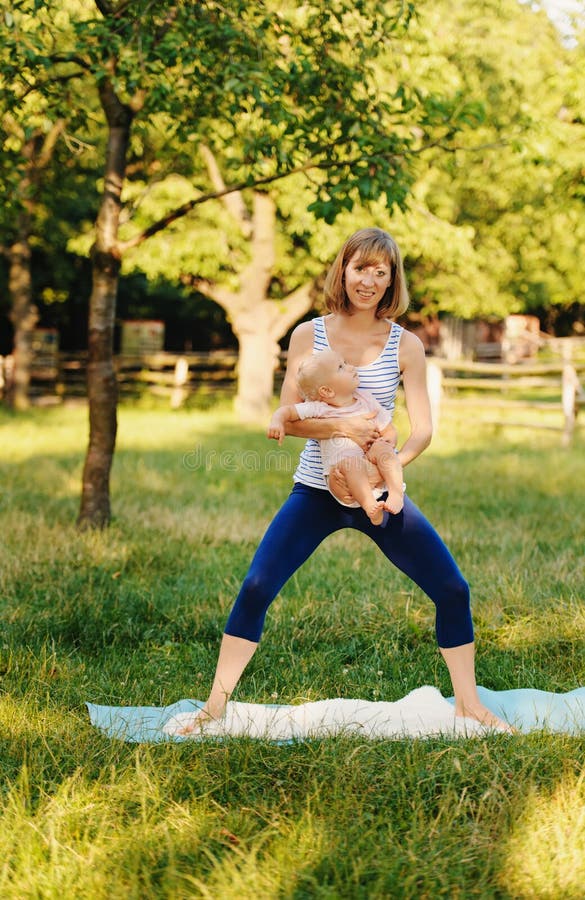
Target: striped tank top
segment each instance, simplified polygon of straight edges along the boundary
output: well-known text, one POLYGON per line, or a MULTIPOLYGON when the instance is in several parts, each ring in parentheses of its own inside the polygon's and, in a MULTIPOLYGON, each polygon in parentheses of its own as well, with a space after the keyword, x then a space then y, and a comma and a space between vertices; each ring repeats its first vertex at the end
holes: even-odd
MULTIPOLYGON (((399 344, 403 328, 396 323, 392 322, 386 345, 377 359, 367 366, 357 367, 359 375, 359 387, 370 391, 383 407, 393 412, 396 394, 400 379, 399 356, 399 344)), ((328 490, 323 474, 319 441, 309 438, 301 454, 297 468, 292 480, 316 488, 328 490)), ((313 319, 314 337, 313 348, 315 352, 331 348, 328 341, 324 316, 313 319)))

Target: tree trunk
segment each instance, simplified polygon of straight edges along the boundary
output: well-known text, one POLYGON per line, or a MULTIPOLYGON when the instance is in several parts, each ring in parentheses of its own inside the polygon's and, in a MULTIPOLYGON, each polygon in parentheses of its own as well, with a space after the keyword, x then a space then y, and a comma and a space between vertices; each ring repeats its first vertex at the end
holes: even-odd
POLYGON ((29 394, 32 353, 32 343, 33 331, 38 319, 38 311, 32 300, 31 253, 28 235, 23 231, 9 249, 9 291, 11 298, 11 318, 14 328, 14 363, 12 377, 8 395, 8 402, 15 410, 26 410, 30 404, 29 394))
POLYGON ((278 365, 279 346, 269 332, 262 328, 260 321, 263 317, 258 308, 256 316, 258 327, 254 330, 238 330, 235 320, 232 324, 239 341, 239 351, 237 369, 238 388, 235 403, 235 411, 240 422, 256 422, 268 419, 273 396, 274 373, 278 365))
POLYGON ((274 395, 274 374, 278 366, 280 349, 278 342, 297 321, 310 310, 313 304, 313 282, 308 282, 281 301, 257 297, 246 315, 240 311, 230 313, 230 322, 239 342, 239 353, 237 371, 237 393, 235 401, 235 409, 240 422, 267 421, 271 412, 274 395))
POLYGON ((111 84, 105 81, 100 87, 100 97, 108 124, 108 137, 104 189, 96 225, 96 239, 92 251, 93 275, 89 311, 88 355, 87 383, 89 408, 89 443, 83 472, 81 504, 78 520, 79 528, 102 528, 108 525, 111 517, 110 496, 110 475, 115 447, 117 428, 117 382, 113 358, 113 338, 120 264, 118 248, 118 233, 122 191, 125 175, 128 143, 133 116, 132 110, 118 100, 111 84))
POLYGON ((275 204, 268 195, 256 192, 254 196, 254 204, 251 234, 251 261, 241 275, 241 290, 237 294, 218 287, 205 286, 207 293, 224 308, 239 344, 235 409, 240 422, 266 421, 270 414, 273 397, 274 373, 278 365, 279 349, 278 340, 312 307, 312 283, 307 283, 282 300, 269 299, 269 292, 275 256, 274 250, 276 226, 275 204))
POLYGON ((94 247, 93 256, 93 281, 89 309, 87 388, 89 409, 89 443, 83 472, 81 506, 77 524, 82 528, 103 528, 109 524, 111 513, 109 484, 117 431, 117 402, 118 396, 117 381, 113 361, 113 338, 119 266, 119 261, 110 253, 100 252, 94 247))
POLYGON ((21 128, 5 117, 4 122, 22 144, 22 155, 25 161, 24 171, 17 192, 21 207, 16 219, 17 231, 16 237, 8 252, 9 266, 9 292, 11 300, 11 318, 14 328, 14 363, 12 383, 9 395, 9 403, 15 410, 26 410, 30 404, 30 390, 33 332, 39 316, 37 307, 33 304, 30 236, 34 228, 33 224, 38 203, 38 188, 43 171, 51 159, 59 136, 65 126, 62 119, 54 123, 47 134, 37 131, 27 138, 21 128))

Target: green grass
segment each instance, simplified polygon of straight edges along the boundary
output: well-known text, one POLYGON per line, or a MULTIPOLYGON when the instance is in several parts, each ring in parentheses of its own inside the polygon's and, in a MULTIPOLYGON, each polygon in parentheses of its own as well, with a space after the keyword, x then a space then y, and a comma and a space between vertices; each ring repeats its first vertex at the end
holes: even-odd
MULTIPOLYGON (((288 489, 299 442, 288 438, 279 456, 258 430, 237 428, 228 410, 180 412, 124 406, 112 482, 114 522, 106 533, 79 533, 74 529, 86 435, 84 409, 40 410, 16 417, 0 412, 0 612, 2 627, 0 642, 0 897, 5 898, 337 898, 582 898, 585 879, 585 738, 543 734, 464 741, 379 741, 339 738, 286 746, 246 740, 191 745, 133 746, 108 740, 88 725, 84 702, 163 705, 186 696, 203 698, 210 682, 224 621, 263 530, 288 489)), ((493 688, 533 687, 563 691, 585 684, 584 515, 585 456, 579 432, 572 448, 563 451, 556 433, 506 430, 497 435, 467 408, 465 422, 450 408, 432 448, 407 471, 408 491, 447 540, 471 585, 478 642, 478 682, 493 688)), ((344 532, 331 538, 292 579, 271 609, 263 643, 237 691, 240 700, 292 702, 335 696, 393 700, 426 682, 450 694, 449 683, 435 644, 431 603, 358 535, 344 532)))

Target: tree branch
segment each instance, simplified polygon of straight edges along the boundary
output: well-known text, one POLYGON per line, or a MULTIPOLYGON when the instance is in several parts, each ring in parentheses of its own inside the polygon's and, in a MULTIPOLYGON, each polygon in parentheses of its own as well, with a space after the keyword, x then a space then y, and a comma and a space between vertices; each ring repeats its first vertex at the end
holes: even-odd
POLYGON ((255 191, 253 197, 253 220, 251 234, 251 258, 240 277, 241 288, 238 297, 245 307, 248 303, 250 295, 266 297, 272 276, 272 271, 275 259, 275 245, 274 241, 275 225, 275 203, 268 194, 255 191))
POLYGON ((346 161, 338 161, 310 162, 285 172, 263 177, 252 182, 244 181, 229 187, 202 195, 176 208, 134 237, 119 243, 118 248, 120 252, 136 247, 190 212, 197 206, 210 200, 223 198, 224 196, 250 188, 258 188, 279 181, 292 175, 318 169, 349 167, 360 161, 371 159, 380 158, 380 154, 375 157, 371 156, 361 157, 346 161))
MULTIPOLYGON (((242 197, 241 192, 236 191, 231 194, 227 193, 223 195, 222 199, 226 207, 239 224, 241 230, 245 237, 249 237, 252 228, 249 214, 242 197)), ((226 186, 215 157, 211 150, 205 145, 200 145, 200 152, 206 164, 210 179, 213 186, 217 192, 226 191, 226 186)))
MULTIPOLYGON (((226 196, 250 188, 256 188, 280 181, 292 175, 306 173, 310 171, 347 168, 354 166, 358 163, 382 159, 391 160, 404 159, 405 154, 397 155, 370 154, 346 160, 337 160, 311 161, 287 171, 268 176, 252 181, 243 181, 228 187, 201 195, 176 208, 133 237, 125 241, 119 242, 118 247, 120 253, 138 246, 179 219, 184 217, 197 206, 214 199, 221 199, 226 196)), ((415 149, 409 151, 411 156, 417 156, 435 147, 444 149, 473 152, 501 146, 507 142, 497 142, 467 148, 442 145, 441 138, 415 149)))
POLYGON ((89 143, 64 130, 63 137, 66 145, 70 152, 75 154, 79 154, 86 150, 92 151, 95 150, 95 144, 89 143))
POLYGON ((128 7, 130 7, 134 0, 123 0, 123 2, 118 3, 112 11, 114 16, 118 17, 124 13, 128 7))
POLYGON ((37 82, 29 85, 19 98, 21 100, 36 91, 40 91, 47 86, 55 84, 63 84, 76 78, 79 78, 83 76, 84 72, 74 72, 51 78, 41 82, 37 82))
POLYGON ((49 56, 50 61, 57 64, 60 63, 73 63, 77 65, 81 68, 87 70, 91 68, 90 62, 77 54, 60 53, 56 53, 49 56))
POLYGON ((66 124, 64 119, 58 119, 52 126, 49 132, 45 137, 41 150, 37 158, 36 169, 44 169, 48 164, 51 159, 58 139, 60 135, 64 130, 66 124))
POLYGON ((311 281, 302 285, 282 300, 273 300, 274 311, 270 328, 271 335, 277 340, 286 334, 289 328, 293 325, 306 313, 310 310, 313 304, 313 295, 316 285, 316 281, 311 281))
POLYGON ((8 111, 2 118, 3 125, 6 131, 10 133, 21 141, 24 141, 25 137, 25 133, 23 128, 8 111))
POLYGON ((153 46, 157 46, 161 41, 174 23, 178 14, 178 5, 175 3, 167 12, 165 19, 156 32, 154 38, 153 46))
POLYGON ((418 151, 412 151, 418 153, 434 148, 438 148, 448 152, 464 152, 473 153, 482 151, 488 149, 494 149, 508 146, 509 142, 504 139, 488 143, 467 147, 463 146, 442 144, 442 138, 426 145, 418 151))
POLYGON ((189 282, 190 286, 202 294, 217 302, 225 311, 231 311, 233 305, 238 295, 207 280, 196 278, 192 278, 189 282))
POLYGON ((111 15, 116 11, 112 4, 106 0, 95 0, 95 4, 99 11, 105 17, 111 15))

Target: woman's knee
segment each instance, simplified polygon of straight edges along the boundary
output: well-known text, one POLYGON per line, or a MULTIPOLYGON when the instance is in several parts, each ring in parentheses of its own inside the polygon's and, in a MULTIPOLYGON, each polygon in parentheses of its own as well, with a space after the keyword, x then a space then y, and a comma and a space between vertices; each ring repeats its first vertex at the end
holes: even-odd
POLYGON ((256 572, 251 571, 246 576, 243 582, 236 602, 242 607, 255 612, 265 611, 275 595, 274 587, 271 579, 264 573, 260 571, 256 572))
POLYGON ((459 574, 451 577, 444 582, 442 592, 439 598, 435 599, 436 607, 436 633, 439 646, 447 648, 470 643, 474 640, 473 627, 470 604, 470 592, 468 582, 459 574))
POLYGON ((440 586, 440 589, 434 592, 434 598, 437 607, 447 608, 451 610, 465 610, 469 609, 470 603, 470 590, 469 585, 465 578, 459 573, 453 573, 443 580, 440 586))
POLYGON ((455 603, 468 606, 470 601, 470 590, 469 585, 465 578, 459 573, 455 576, 452 576, 448 581, 446 588, 449 596, 452 598, 455 603))
POLYGON ((268 580, 260 574, 249 573, 244 580, 240 591, 235 601, 227 621, 225 629, 226 633, 253 641, 258 642, 263 630, 266 612, 273 598, 274 593, 268 580))

